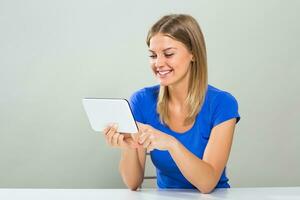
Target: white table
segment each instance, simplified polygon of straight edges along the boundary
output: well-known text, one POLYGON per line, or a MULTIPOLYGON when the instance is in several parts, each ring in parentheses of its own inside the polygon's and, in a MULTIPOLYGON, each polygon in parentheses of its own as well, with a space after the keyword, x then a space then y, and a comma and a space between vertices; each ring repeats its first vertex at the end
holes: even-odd
POLYGON ((300 187, 283 187, 265 188, 242 188, 220 189, 216 189, 212 194, 202 194, 195 190, 168 190, 148 189, 144 189, 136 191, 131 191, 127 189, 0 189, 0 200, 23 200, 27 199, 34 200, 68 200, 66 199, 75 200, 146 200, 174 200, 183 199, 192 200, 196 199, 199 200, 203 199, 216 200, 228 199, 239 200, 261 200, 259 199, 268 200, 300 200, 300 187))

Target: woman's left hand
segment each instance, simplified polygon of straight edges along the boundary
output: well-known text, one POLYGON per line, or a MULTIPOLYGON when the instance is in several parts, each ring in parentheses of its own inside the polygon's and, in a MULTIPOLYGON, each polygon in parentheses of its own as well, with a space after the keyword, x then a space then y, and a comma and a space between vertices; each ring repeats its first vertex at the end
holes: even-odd
POLYGON ((169 150, 171 147, 176 141, 176 139, 172 136, 162 132, 156 129, 149 125, 140 123, 137 123, 139 128, 139 130, 138 143, 148 150, 146 151, 152 151, 153 149, 164 150, 169 150))

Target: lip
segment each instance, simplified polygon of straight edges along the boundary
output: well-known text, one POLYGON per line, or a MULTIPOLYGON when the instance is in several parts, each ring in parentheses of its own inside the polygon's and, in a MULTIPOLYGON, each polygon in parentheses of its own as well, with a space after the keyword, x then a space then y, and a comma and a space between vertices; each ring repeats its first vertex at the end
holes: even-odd
POLYGON ((161 78, 165 78, 166 77, 174 71, 171 69, 167 69, 169 70, 156 70, 156 75, 161 78))

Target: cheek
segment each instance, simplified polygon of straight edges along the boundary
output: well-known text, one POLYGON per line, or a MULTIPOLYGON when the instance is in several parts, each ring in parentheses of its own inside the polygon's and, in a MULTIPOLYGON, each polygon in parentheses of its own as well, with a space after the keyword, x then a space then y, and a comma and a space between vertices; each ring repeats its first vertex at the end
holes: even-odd
POLYGON ((154 61, 150 60, 149 63, 151 67, 154 67, 155 63, 154 61))
POLYGON ((190 60, 189 56, 181 56, 183 57, 179 58, 180 65, 183 66, 185 67, 183 68, 187 68, 191 63, 191 58, 190 60))
POLYGON ((152 70, 153 74, 156 74, 156 68, 154 64, 150 64, 151 72, 152 70))
POLYGON ((155 67, 155 60, 151 59, 150 58, 149 63, 150 67, 153 68, 155 67))
POLYGON ((155 70, 155 64, 154 63, 150 61, 150 63, 149 63, 152 70, 155 70))
POLYGON ((178 69, 180 70, 185 68, 186 62, 183 58, 179 57, 177 58, 176 58, 169 60, 169 65, 171 65, 174 69, 178 69))

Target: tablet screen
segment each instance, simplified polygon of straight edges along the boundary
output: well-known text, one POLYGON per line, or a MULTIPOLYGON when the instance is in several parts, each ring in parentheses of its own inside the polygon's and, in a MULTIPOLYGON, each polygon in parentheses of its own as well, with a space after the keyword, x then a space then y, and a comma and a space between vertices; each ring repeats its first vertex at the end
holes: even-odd
POLYGON ((123 133, 137 133, 138 129, 135 121, 129 104, 126 99, 112 98, 85 98, 81 101, 83 101, 83 105, 89 120, 91 126, 93 130, 98 132, 102 132, 104 128, 108 126, 109 124, 114 123, 118 124, 118 132, 123 133))

